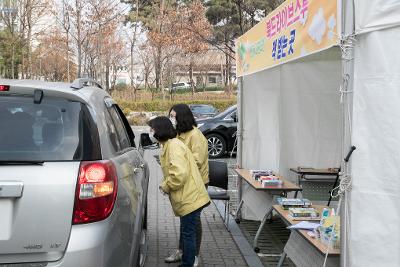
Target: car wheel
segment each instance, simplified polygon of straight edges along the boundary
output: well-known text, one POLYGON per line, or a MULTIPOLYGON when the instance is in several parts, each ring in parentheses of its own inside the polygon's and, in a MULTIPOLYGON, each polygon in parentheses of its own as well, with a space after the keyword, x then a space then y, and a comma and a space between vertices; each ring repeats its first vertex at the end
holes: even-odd
POLYGON ((226 143, 224 139, 221 135, 217 134, 211 134, 207 136, 208 146, 208 153, 210 158, 218 158, 225 154, 226 148, 226 143))

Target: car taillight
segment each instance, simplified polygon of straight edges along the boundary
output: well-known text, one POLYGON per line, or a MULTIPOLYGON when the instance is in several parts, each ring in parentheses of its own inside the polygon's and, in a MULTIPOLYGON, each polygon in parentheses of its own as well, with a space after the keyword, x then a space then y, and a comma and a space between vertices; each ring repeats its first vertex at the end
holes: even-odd
POLYGON ((9 91, 9 87, 10 88, 8 85, 0 85, 0 91, 9 91))
POLYGON ((117 185, 118 180, 115 168, 112 162, 107 160, 101 161, 85 161, 81 163, 75 196, 75 202, 73 216, 73 224, 91 223, 105 219, 111 214, 117 194, 117 185))

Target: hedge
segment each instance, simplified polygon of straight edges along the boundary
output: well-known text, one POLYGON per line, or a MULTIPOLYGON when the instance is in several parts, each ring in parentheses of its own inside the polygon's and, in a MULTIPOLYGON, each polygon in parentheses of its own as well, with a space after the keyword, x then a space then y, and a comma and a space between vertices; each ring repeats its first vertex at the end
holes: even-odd
POLYGON ((116 100, 118 104, 126 115, 133 111, 142 112, 147 112, 156 111, 167 112, 174 105, 179 103, 190 104, 207 104, 212 105, 221 111, 232 105, 236 104, 236 99, 232 99, 230 100, 192 100, 184 101, 180 100, 172 101, 166 101, 158 100, 150 101, 136 102, 132 101, 116 100))
MULTIPOLYGON (((195 87, 195 92, 206 92, 221 91, 225 91, 225 89, 223 85, 210 86, 206 86, 204 89, 201 85, 195 87)), ((175 94, 180 94, 193 92, 191 88, 187 88, 185 89, 174 89, 173 92, 175 94)), ((148 88, 147 91, 150 91, 159 92, 161 91, 156 88, 148 88)), ((233 85, 233 90, 237 90, 237 86, 235 85, 233 85)), ((140 88, 139 90, 144 90, 144 88, 140 88)), ((166 89, 167 93, 169 93, 168 89, 167 91, 166 89)))

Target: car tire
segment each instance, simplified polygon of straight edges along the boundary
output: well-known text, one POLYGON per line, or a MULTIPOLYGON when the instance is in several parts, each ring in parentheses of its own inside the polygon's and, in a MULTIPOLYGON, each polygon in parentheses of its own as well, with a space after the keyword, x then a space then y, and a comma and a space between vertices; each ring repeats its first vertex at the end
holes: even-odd
POLYGON ((148 214, 147 210, 148 210, 147 206, 147 202, 144 210, 143 228, 144 229, 148 230, 147 229, 147 215, 148 217, 147 213, 148 214))
POLYGON ((209 158, 219 158, 223 156, 225 154, 226 150, 226 142, 224 138, 221 135, 212 133, 206 136, 208 143, 208 150, 209 158))

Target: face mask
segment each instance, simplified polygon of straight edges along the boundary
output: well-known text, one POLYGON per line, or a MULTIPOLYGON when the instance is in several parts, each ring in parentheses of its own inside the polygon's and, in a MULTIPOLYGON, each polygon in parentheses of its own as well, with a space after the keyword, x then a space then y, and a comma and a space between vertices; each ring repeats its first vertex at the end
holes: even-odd
POLYGON ((174 128, 176 128, 176 123, 177 125, 176 118, 175 117, 171 117, 169 118, 174 128))
POLYGON ((153 142, 151 143, 157 143, 158 141, 154 136, 154 132, 150 132, 149 136, 151 141, 153 142))

